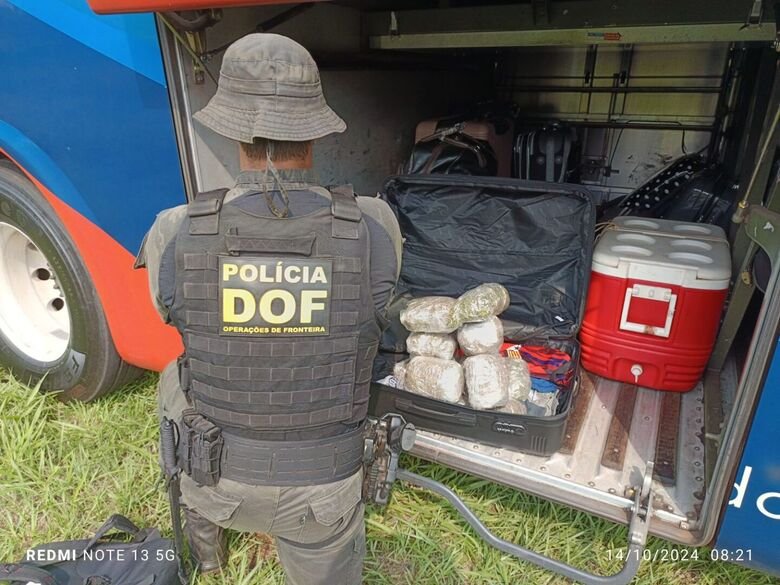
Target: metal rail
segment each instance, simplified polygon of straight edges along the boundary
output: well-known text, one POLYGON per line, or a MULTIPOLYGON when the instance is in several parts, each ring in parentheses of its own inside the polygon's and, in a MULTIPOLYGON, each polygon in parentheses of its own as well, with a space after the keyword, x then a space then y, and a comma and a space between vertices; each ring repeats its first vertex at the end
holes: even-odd
POLYGON ((601 122, 597 121, 587 121, 567 120, 566 124, 577 127, 596 128, 631 129, 642 130, 659 130, 696 131, 709 132, 713 131, 713 126, 708 124, 677 123, 665 122, 653 123, 655 122, 628 122, 606 121, 601 122))
POLYGON ((649 462, 645 475, 641 491, 636 494, 630 525, 625 564, 619 572, 610 576, 595 575, 539 553, 503 539, 493 534, 456 493, 446 486, 434 480, 403 469, 398 470, 397 478, 411 484, 430 490, 446 499, 487 544, 512 556, 563 576, 588 585, 627 585, 635 577, 641 562, 649 528, 650 519, 652 515, 652 489, 653 464, 649 462))
POLYGON ((584 94, 593 93, 621 94, 640 93, 675 94, 697 94, 718 93, 723 89, 719 86, 670 86, 666 87, 658 86, 576 86, 554 85, 511 85, 510 89, 517 92, 528 93, 580 93, 584 94))

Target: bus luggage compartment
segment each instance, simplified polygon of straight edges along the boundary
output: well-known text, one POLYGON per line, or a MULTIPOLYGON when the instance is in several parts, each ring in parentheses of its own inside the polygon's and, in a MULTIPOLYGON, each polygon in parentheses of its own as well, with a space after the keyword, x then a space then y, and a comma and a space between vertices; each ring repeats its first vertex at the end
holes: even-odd
MULTIPOLYGON (((358 193, 371 196, 381 192, 388 177, 397 175, 408 160, 419 122, 458 115, 471 121, 474 105, 490 100, 514 101, 518 118, 539 124, 558 119, 576 130, 581 155, 576 174, 596 205, 627 195, 680 155, 728 147, 714 138, 721 100, 740 92, 730 91, 724 70, 733 66, 735 53, 724 38, 704 42, 665 44, 637 43, 625 46, 599 41, 597 51, 592 45, 481 48, 457 46, 405 47, 423 36, 382 34, 379 12, 324 2, 277 25, 273 32, 289 35, 308 48, 319 63, 327 102, 347 120, 347 132, 314 142, 315 176, 321 185, 352 183, 358 193), (623 70, 629 81, 614 87, 623 70)), ((634 384, 613 381, 583 371, 562 425, 560 446, 552 455, 543 449, 531 454, 511 444, 442 434, 444 427, 421 431, 413 452, 418 456, 620 522, 627 522, 648 461, 655 462, 652 533, 682 544, 701 544, 713 535, 721 503, 707 498, 708 490, 734 461, 715 468, 720 444, 711 438, 729 418, 745 356, 743 352, 729 359, 720 374, 706 376, 685 394, 656 392, 634 384)), ((208 75, 193 67, 189 53, 167 32, 163 37, 165 59, 179 74, 170 87, 180 130, 194 139, 184 143, 183 159, 198 169, 186 172, 195 191, 229 186, 239 167, 235 145, 214 136, 192 122, 187 113, 201 108, 216 89, 208 75)), ((246 23, 261 23, 283 12, 283 8, 253 7, 224 9, 224 19, 204 32, 207 47, 220 47, 246 33, 246 23)), ((214 49, 204 67, 217 76, 220 52, 214 49)), ((399 393, 383 390, 377 396, 408 398, 399 393)))

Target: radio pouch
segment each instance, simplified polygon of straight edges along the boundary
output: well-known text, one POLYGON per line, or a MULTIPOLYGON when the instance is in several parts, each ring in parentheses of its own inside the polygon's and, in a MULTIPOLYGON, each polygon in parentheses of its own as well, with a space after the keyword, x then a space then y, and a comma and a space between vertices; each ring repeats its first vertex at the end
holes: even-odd
POLYGON ((185 409, 182 413, 180 429, 179 455, 181 468, 188 475, 199 485, 212 486, 216 485, 220 477, 220 462, 224 442, 220 428, 192 409, 185 409))

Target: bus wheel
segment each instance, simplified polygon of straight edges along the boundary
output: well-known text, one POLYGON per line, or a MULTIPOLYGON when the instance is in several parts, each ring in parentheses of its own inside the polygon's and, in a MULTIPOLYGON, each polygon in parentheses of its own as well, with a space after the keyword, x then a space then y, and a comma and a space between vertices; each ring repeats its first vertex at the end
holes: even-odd
POLYGON ((0 366, 8 368, 17 379, 30 384, 41 382, 41 389, 54 392, 62 399, 92 400, 133 379, 141 371, 123 362, 116 352, 99 299, 78 252, 54 211, 38 190, 9 161, 0 161, 0 366))

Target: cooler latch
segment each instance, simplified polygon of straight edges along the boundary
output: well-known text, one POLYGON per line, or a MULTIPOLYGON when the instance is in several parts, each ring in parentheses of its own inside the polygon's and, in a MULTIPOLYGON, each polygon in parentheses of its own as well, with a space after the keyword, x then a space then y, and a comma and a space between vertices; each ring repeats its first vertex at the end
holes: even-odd
MULTIPOLYGON (((667 338, 670 334, 677 300, 677 295, 673 293, 671 289, 647 285, 636 284, 626 290, 619 329, 667 338), (666 308, 665 318, 648 318, 648 321, 658 322, 663 321, 663 326, 653 323, 643 323, 630 319, 631 305, 634 299, 647 300, 665 304, 666 308)), ((633 319, 638 318, 634 314, 633 319)))

